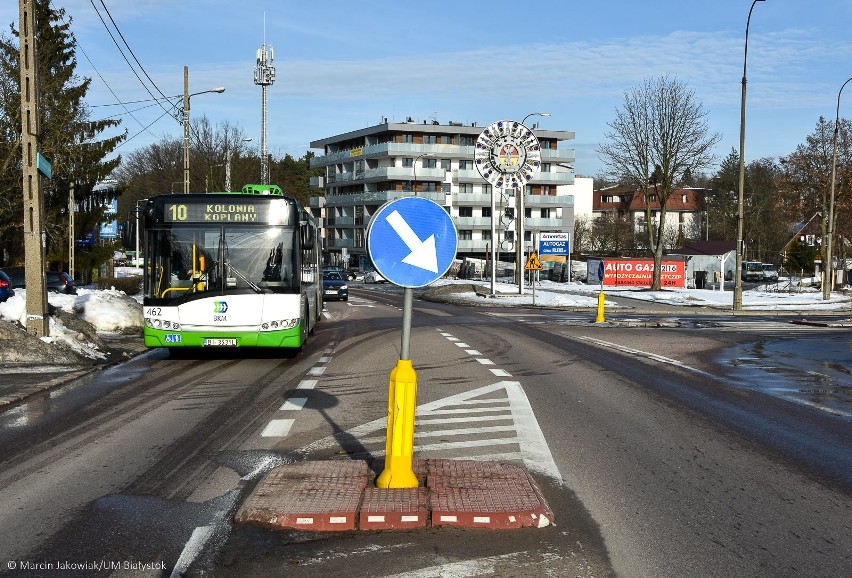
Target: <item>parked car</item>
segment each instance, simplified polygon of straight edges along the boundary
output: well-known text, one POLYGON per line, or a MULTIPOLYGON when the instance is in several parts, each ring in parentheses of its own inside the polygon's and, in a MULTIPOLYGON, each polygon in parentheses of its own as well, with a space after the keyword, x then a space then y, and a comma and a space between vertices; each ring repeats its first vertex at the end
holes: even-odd
POLYGON ((762 263, 763 277, 764 281, 770 282, 774 283, 778 281, 779 275, 775 265, 768 263, 762 263))
POLYGON ((374 270, 366 273, 364 277, 364 283, 382 283, 387 281, 381 274, 374 270))
POLYGON ((16 294, 15 293, 11 285, 11 281, 10 278, 4 271, 0 270, 0 304, 16 294))
POLYGON ((323 270, 322 275, 322 283, 324 299, 331 299, 348 301, 348 287, 342 274, 336 270, 323 270))
MULTIPOLYGON (((77 295, 77 289, 70 275, 64 272, 47 271, 45 274, 45 284, 47 291, 51 292, 77 295)), ((11 282, 12 288, 25 288, 26 284, 25 273, 22 268, 18 268, 8 272, 11 282)))

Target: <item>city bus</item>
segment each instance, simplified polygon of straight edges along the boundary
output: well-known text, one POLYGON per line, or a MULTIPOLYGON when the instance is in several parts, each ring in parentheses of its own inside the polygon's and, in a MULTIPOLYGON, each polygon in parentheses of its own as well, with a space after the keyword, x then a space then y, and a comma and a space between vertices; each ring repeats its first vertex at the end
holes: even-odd
POLYGON ((301 349, 318 322, 322 308, 319 242, 317 220, 294 199, 284 196, 277 185, 246 185, 241 192, 217 193, 164 194, 150 198, 143 211, 143 240, 146 258, 143 271, 144 344, 150 348, 170 348, 251 347, 301 349))

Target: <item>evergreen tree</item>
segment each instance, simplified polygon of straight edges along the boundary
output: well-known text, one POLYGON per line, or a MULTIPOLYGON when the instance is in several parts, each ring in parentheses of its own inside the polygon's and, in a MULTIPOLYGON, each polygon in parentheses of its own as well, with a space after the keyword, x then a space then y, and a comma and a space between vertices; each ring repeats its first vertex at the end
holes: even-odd
MULTIPOLYGON (((117 120, 91 120, 88 109, 83 100, 90 89, 91 79, 78 77, 75 72, 77 66, 75 40, 71 27, 71 20, 63 9, 53 9, 50 0, 35 0, 36 19, 36 63, 39 86, 38 107, 40 127, 39 150, 52 164, 52 179, 42 179, 42 190, 45 202, 44 224, 47 235, 47 260, 67 264, 67 239, 69 192, 74 184, 74 196, 79 210, 86 212, 78 217, 75 237, 79 238, 101 221, 105 202, 120 192, 114 189, 93 193, 94 186, 108 176, 120 164, 120 157, 107 158, 127 135, 95 140, 102 132, 121 123, 117 120)), ((21 125, 19 33, 13 22, 10 26, 10 34, 0 34, 0 168, 0 264, 4 259, 14 265, 23 261, 23 221, 22 170, 20 138, 21 125)))

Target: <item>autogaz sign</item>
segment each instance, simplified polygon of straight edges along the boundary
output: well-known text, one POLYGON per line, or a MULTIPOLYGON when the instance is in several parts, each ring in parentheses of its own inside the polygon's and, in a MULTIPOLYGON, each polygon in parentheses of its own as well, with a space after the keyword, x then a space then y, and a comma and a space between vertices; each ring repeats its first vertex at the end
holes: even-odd
POLYGON ((570 254, 570 250, 569 241, 570 243, 569 233, 563 232, 556 232, 552 233, 542 232, 539 238, 539 255, 566 256, 570 254))

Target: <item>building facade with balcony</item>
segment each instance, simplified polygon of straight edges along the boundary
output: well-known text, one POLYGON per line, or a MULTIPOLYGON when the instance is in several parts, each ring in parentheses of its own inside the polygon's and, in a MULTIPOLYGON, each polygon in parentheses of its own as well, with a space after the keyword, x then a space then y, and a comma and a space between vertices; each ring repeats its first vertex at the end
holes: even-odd
MULTIPOLYGON (((407 196, 419 196, 431 199, 445 208, 455 222, 459 238, 457 258, 485 258, 491 244, 491 194, 496 195, 498 241, 502 259, 513 260, 516 223, 514 190, 495 190, 482 178, 474 165, 474 147, 483 127, 459 123, 417 122, 392 123, 383 118, 380 124, 312 142, 310 146, 323 152, 311 159, 311 166, 324 169, 325 176, 312 182, 312 186, 322 190, 322 195, 312 197, 310 203, 311 212, 321 219, 325 256, 328 263, 369 268, 366 233, 371 218, 385 202, 407 196)), ((573 232, 573 196, 563 192, 574 183, 574 150, 557 148, 558 143, 574 139, 573 132, 542 130, 533 125, 532 129, 541 146, 541 169, 537 177, 526 185, 524 232, 525 247, 531 248, 537 232, 573 232)))

